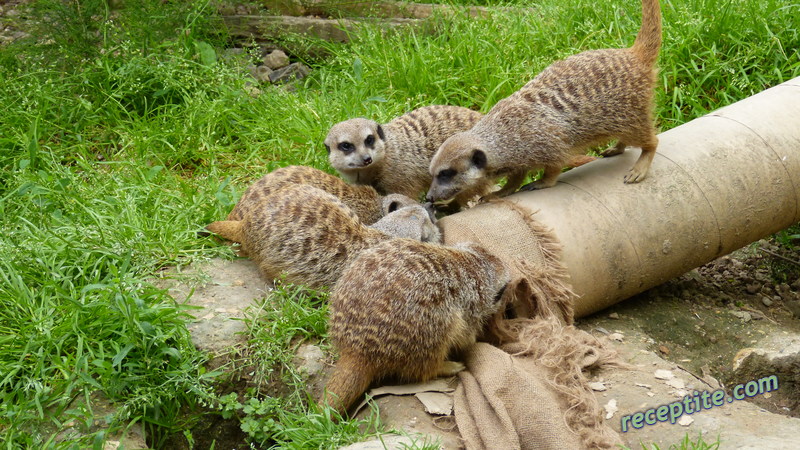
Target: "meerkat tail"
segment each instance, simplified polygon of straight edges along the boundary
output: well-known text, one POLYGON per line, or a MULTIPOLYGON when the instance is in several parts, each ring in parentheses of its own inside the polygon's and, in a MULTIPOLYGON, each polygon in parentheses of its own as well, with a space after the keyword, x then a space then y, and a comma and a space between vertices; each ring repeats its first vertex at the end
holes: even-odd
POLYGON ((241 221, 223 220, 225 221, 216 221, 206 226, 207 230, 212 232, 225 239, 233 242, 242 243, 244 238, 243 234, 242 223, 241 221))
POLYGON ((359 397, 362 396, 372 382, 374 374, 371 366, 356 358, 345 355, 342 355, 336 365, 331 377, 326 385, 325 390, 320 400, 320 404, 328 404, 341 414, 345 415, 350 407, 354 404, 359 397))
POLYGON ((634 52, 646 63, 652 66, 656 62, 661 45, 662 39, 662 20, 659 0, 642 0, 642 25, 636 37, 633 47, 634 52))

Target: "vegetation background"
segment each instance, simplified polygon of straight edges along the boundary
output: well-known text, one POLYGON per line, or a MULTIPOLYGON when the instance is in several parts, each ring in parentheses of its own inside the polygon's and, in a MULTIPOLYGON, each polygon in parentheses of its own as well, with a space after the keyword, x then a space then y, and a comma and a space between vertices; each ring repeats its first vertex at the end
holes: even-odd
MULTIPOLYGON (((273 365, 292 393, 280 397, 220 395, 212 388, 217 373, 207 373, 186 329, 187 311, 152 282, 164 268, 191 264, 217 256, 233 257, 230 250, 196 234, 205 224, 225 216, 249 182, 278 167, 299 163, 329 170, 322 141, 332 123, 358 116, 386 121, 419 106, 434 104, 455 104, 485 111, 555 60, 587 49, 630 46, 641 22, 639 1, 458 1, 454 4, 530 6, 530 13, 501 9, 482 19, 461 14, 433 19, 437 34, 363 26, 348 44, 334 44, 288 34, 280 43, 314 71, 293 93, 280 87, 263 87, 260 96, 248 96, 249 74, 221 57, 231 42, 210 0, 128 0, 112 4, 102 0, 34 0, 23 17, 31 36, 0 47, 0 442, 4 448, 101 447, 108 434, 134 421, 145 424, 150 445, 163 448, 176 431, 193 443, 192 428, 204 413, 238 417, 253 442, 260 445, 335 446, 375 430, 379 423, 334 422, 307 405, 302 383, 290 367, 291 346, 299 339, 322 339, 325 335, 324 293, 310 293, 296 287, 282 287, 251 322, 251 333, 261 345, 252 352, 265 366, 273 365), (98 394, 116 403, 117 411, 101 416, 90 407, 98 394)), ((659 126, 663 131, 800 75, 800 5, 784 0, 662 0, 664 35, 656 103, 659 126)), ((774 238, 793 252, 800 230, 795 226, 774 238)))

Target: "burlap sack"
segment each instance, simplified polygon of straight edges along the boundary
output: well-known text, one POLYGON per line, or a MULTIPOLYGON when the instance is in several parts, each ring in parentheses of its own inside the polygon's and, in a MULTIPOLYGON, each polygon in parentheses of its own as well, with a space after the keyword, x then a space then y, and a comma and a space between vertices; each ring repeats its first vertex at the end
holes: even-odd
MULTIPOLYGON (((499 223, 498 233, 476 234, 469 225, 454 227, 444 221, 445 239, 448 244, 464 241, 487 243, 512 270, 512 281, 504 294, 504 300, 512 306, 514 319, 495 318, 486 337, 489 343, 479 343, 470 350, 465 361, 467 369, 459 374, 460 383, 455 393, 455 413, 457 425, 468 449, 500 448, 518 449, 613 448, 622 441, 603 421, 600 408, 588 385, 584 371, 594 367, 621 365, 612 349, 591 335, 573 327, 572 292, 569 287, 565 268, 560 263, 558 241, 534 219, 534 213, 510 201, 499 201, 487 207, 494 214, 475 216, 475 220, 499 223)), ((469 221, 479 230, 485 225, 469 221)))

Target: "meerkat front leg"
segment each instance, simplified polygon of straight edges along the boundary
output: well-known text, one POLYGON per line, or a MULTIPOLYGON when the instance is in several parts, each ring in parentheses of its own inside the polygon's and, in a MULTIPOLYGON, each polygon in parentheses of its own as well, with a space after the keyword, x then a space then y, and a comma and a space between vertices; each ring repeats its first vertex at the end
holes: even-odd
POLYGON ((657 143, 658 141, 655 135, 651 138, 651 142, 642 146, 642 152, 639 158, 629 172, 624 178, 624 183, 637 183, 641 181, 645 178, 655 156, 657 143))

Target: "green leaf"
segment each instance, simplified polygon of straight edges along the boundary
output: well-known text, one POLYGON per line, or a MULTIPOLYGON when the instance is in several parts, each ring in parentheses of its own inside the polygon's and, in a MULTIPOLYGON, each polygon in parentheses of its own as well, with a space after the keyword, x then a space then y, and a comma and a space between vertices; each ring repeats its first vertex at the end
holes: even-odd
POLYGON ((134 346, 133 344, 128 344, 119 352, 113 357, 112 361, 112 365, 115 366, 119 366, 122 360, 126 357, 129 352, 134 346))
POLYGON ((212 66, 216 63, 217 59, 216 52, 213 47, 209 44, 203 41, 195 41, 194 43, 199 57, 202 64, 206 66, 212 66))

